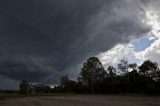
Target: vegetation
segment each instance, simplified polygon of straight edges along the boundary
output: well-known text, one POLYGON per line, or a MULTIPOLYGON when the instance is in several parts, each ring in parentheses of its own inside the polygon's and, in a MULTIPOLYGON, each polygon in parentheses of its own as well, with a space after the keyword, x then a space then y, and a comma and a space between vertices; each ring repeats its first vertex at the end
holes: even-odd
POLYGON ((20 83, 19 88, 20 86, 20 94, 29 94, 31 89, 30 86, 29 82, 25 80, 22 80, 20 83))
POLYGON ((83 65, 76 82, 72 83, 67 83, 72 81, 73 80, 69 80, 67 76, 61 78, 61 81, 64 83, 60 85, 60 88, 64 90, 63 91, 67 92, 86 93, 103 93, 107 94, 126 93, 155 94, 160 94, 160 71, 156 62, 153 62, 149 60, 145 61, 140 67, 136 63, 132 64, 128 64, 128 62, 126 58, 122 59, 118 65, 118 69, 116 70, 113 66, 109 66, 106 71, 97 57, 90 57, 83 65), (69 86, 73 88, 69 90, 67 86, 69 86))
POLYGON ((156 62, 153 62, 149 60, 145 61, 142 65, 138 66, 136 63, 132 64, 128 64, 128 62, 126 58, 122 59, 118 65, 118 66, 117 70, 114 66, 110 66, 105 70, 102 64, 97 57, 91 57, 84 63, 82 68, 81 71, 78 76, 77 81, 70 80, 67 76, 63 76, 61 77, 59 86, 54 86, 56 87, 52 88, 50 86, 42 84, 34 85, 28 83, 30 82, 23 80, 20 84, 20 94, 30 94, 35 92, 42 93, 65 93, 69 92, 78 93, 87 93, 94 94, 96 93, 101 94, 99 93, 106 94, 119 94, 117 93, 123 94, 128 93, 139 94, 137 93, 144 94, 160 94, 160 71, 156 62))
POLYGON ((85 92, 93 93, 97 92, 97 93, 102 91, 103 89, 103 83, 107 75, 107 74, 98 58, 96 57, 92 57, 88 59, 86 63, 83 64, 83 66, 82 70, 79 75, 78 77, 78 81, 80 85, 81 84, 80 86, 84 86, 82 87, 85 88, 85 92))

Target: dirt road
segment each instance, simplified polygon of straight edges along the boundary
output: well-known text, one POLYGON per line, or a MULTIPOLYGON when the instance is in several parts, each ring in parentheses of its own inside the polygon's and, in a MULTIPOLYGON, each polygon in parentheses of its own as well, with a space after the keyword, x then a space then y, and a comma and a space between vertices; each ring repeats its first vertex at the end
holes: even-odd
POLYGON ((0 101, 0 106, 160 106, 160 98, 158 97, 147 97, 123 96, 88 96, 90 95, 85 96, 79 95, 75 95, 77 96, 64 96, 46 97, 33 97, 15 98, 9 99, 2 101, 0 101))

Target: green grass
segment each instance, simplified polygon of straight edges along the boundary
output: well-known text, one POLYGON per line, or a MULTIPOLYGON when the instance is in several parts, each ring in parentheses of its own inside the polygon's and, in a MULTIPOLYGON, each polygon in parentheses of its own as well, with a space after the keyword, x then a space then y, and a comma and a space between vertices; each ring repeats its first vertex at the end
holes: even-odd
POLYGON ((19 96, 18 94, 0 94, 0 101, 2 101, 8 98, 20 97, 19 96))
POLYGON ((72 93, 37 93, 29 95, 21 95, 17 93, 13 94, 2 94, 4 93, 0 94, 0 101, 3 101, 10 98, 14 98, 27 97, 37 97, 50 96, 64 96, 75 95, 72 93))
MULTIPOLYGON (((48 96, 49 97, 54 96, 52 97, 57 96, 64 96, 79 95, 89 95, 87 94, 81 94, 67 93, 36 93, 29 95, 21 95, 17 93, 12 94, 8 94, 0 93, 0 101, 3 101, 7 99, 14 98, 29 97, 47 97, 48 96)), ((145 96, 145 97, 150 95, 138 94, 111 94, 109 95, 108 93, 108 96, 134 96, 132 97, 136 96, 134 97, 141 96, 145 96)), ((95 95, 103 95, 101 94, 92 94, 95 95)), ((107 94, 103 94, 106 95, 107 97, 107 94)))

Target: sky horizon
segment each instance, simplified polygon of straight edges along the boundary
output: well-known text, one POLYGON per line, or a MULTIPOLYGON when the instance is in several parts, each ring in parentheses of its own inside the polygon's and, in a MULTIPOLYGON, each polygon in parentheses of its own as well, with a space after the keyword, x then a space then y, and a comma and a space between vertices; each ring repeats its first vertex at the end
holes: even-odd
POLYGON ((97 56, 103 64, 105 68, 110 65, 116 66, 120 60, 124 57, 128 58, 129 63, 136 63, 140 64, 144 61, 149 59, 160 64, 160 58, 159 60, 160 52, 160 1, 158 0, 93 0, 1 0, 0 3, 0 84, 0 89, 17 89, 20 81, 24 79, 31 82, 55 84, 59 83, 59 78, 63 75, 68 75, 70 79, 75 79, 80 71, 83 63, 90 57, 97 56))

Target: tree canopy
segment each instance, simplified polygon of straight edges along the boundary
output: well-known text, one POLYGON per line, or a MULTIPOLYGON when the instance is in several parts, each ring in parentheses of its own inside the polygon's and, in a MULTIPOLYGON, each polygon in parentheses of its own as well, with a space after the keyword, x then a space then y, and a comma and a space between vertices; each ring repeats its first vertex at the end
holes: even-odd
MULTIPOLYGON (((40 92, 45 90, 45 93, 50 92, 66 92, 85 93, 101 93, 105 94, 122 93, 135 93, 156 94, 160 94, 160 70, 157 63, 150 60, 144 61, 139 67, 137 63, 135 63, 129 64, 127 59, 123 58, 119 63, 117 69, 113 66, 109 66, 105 70, 102 64, 97 57, 90 57, 83 65, 77 79, 77 81, 72 80, 71 81, 67 75, 61 77, 59 86, 53 87, 55 88, 51 88, 48 86, 43 86, 45 87, 40 86, 36 87, 36 91, 40 92), (118 73, 118 71, 121 71, 121 74, 118 73)), ((30 90, 30 85, 28 81, 24 80, 20 83, 20 93, 23 94, 29 94, 30 90)))
POLYGON ((78 78, 78 81, 85 85, 90 91, 91 89, 91 91, 93 94, 95 90, 99 83, 103 82, 105 79, 107 75, 107 74, 102 65, 102 64, 97 57, 92 57, 88 59, 87 62, 84 63, 78 78))

